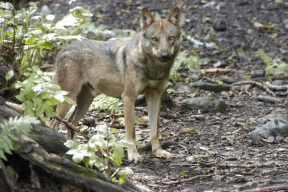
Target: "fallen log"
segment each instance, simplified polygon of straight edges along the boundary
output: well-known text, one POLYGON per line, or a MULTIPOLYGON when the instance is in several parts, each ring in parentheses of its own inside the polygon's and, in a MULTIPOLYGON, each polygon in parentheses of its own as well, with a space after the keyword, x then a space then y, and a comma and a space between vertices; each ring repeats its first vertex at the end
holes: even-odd
MULTIPOLYGON (((116 192, 127 191, 142 191, 127 179, 125 184, 123 185, 113 182, 96 170, 89 169, 73 162, 70 157, 65 154, 69 149, 63 144, 67 139, 61 134, 44 125, 37 125, 32 123, 31 121, 32 129, 29 134, 25 135, 21 133, 13 133, 18 139, 18 141, 13 141, 13 152, 22 158, 23 162, 26 160, 32 165, 44 170, 48 173, 53 175, 62 181, 73 185, 93 191, 105 192, 110 191, 116 192)), ((0 123, 2 123, 10 117, 20 116, 20 114, 8 107, 0 101, 0 123)), ((4 191, 11 187, 10 183, 4 182, 0 186, 0 191, 4 191)), ((0 180, 7 181, 7 174, 1 174, 6 172, 2 170, 2 172, 0 171, 0 180)), ((21 159, 17 162, 21 164, 21 159)), ((1 127, 0 129, 0 135, 1 133, 1 127)), ((5 170, 5 167, 1 168, 5 170)))

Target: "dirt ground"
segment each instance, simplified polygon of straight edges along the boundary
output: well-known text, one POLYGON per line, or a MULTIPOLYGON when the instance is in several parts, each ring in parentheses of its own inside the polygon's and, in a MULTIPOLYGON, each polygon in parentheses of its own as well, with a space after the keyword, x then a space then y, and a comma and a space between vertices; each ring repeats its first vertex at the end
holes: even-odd
MULTIPOLYGON (((175 192, 230 191, 238 191, 273 186, 288 185, 288 144, 287 139, 279 143, 263 140, 256 142, 252 140, 249 133, 260 126, 258 119, 273 112, 287 114, 287 103, 273 103, 256 100, 259 94, 267 95, 266 91, 256 86, 240 85, 227 92, 215 93, 207 91, 200 91, 195 95, 202 96, 213 95, 229 104, 229 109, 223 114, 210 112, 202 113, 198 110, 191 110, 179 107, 181 100, 195 96, 194 92, 181 92, 170 95, 178 106, 170 108, 162 107, 161 111, 176 117, 172 119, 161 118, 160 130, 162 141, 174 141, 180 144, 171 146, 168 150, 175 154, 174 158, 167 160, 155 158, 150 152, 143 153, 143 162, 139 164, 129 163, 126 158, 123 166, 130 166, 135 173, 130 179, 137 184, 156 192, 163 191, 175 192), (197 129, 200 133, 196 131, 182 133, 184 128, 197 129)), ((139 15, 141 8, 145 7, 163 17, 167 17, 167 10, 174 6, 180 6, 183 17, 183 31, 185 35, 183 40, 182 49, 190 51, 196 47, 189 36, 203 43, 215 43, 219 49, 212 48, 207 45, 199 45, 199 54, 203 69, 214 68, 213 64, 220 63, 222 67, 231 68, 232 72, 225 74, 206 74, 207 77, 226 79, 226 83, 239 81, 255 77, 258 82, 265 82, 264 73, 265 65, 254 52, 261 49, 273 58, 288 62, 288 1, 284 0, 280 5, 273 0, 236 0, 232 1, 226 0, 198 0, 168 1, 160 0, 156 1, 106 0, 105 2, 98 0, 82 0, 75 3, 89 9, 94 15, 101 14, 101 18, 94 17, 93 22, 97 25, 104 25, 108 29, 126 29, 139 30, 139 22, 133 22, 139 15), (225 26, 213 31, 213 26, 217 28, 219 23, 225 26)), ((55 1, 44 0, 40 3, 49 7, 54 7, 55 14, 59 16, 68 9, 66 1, 59 0, 59 7, 55 8, 55 1)), ((143 143, 149 138, 149 127, 137 124, 136 131, 138 139, 143 143)), ((148 110, 144 107, 137 107, 138 112, 145 115, 148 110)), ((273 191, 288 191, 283 189, 273 191)))

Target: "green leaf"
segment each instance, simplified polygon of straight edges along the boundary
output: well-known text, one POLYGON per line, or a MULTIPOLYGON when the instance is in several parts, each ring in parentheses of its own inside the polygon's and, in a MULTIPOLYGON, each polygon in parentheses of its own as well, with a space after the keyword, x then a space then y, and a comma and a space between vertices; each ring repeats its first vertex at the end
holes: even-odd
POLYGON ((29 38, 24 40, 24 44, 29 45, 33 45, 36 41, 37 40, 33 37, 31 37, 29 38))
POLYGON ((14 70, 11 70, 6 74, 5 79, 6 77, 6 81, 10 80, 14 75, 14 70))
POLYGON ((2 138, 3 140, 1 148, 3 148, 4 152, 9 154, 13 154, 12 153, 9 146, 5 141, 7 141, 7 138, 6 140, 7 136, 6 138, 4 137, 2 138))
POLYGON ((41 49, 52 50, 53 48, 53 44, 50 42, 43 42, 45 43, 37 44, 37 48, 41 49))
POLYGON ((183 172, 180 172, 179 175, 179 177, 183 177, 187 175, 183 172))
POLYGON ((55 115, 55 114, 54 110, 51 106, 47 105, 46 104, 45 113, 48 117, 54 117, 55 115))
POLYGON ((9 10, 13 10, 14 8, 14 7, 11 3, 7 2, 0 2, 0 8, 6 9, 9 10))
POLYGON ((32 100, 36 97, 36 93, 31 89, 26 88, 26 97, 28 100, 32 100))
POLYGON ((116 146, 114 150, 112 155, 113 159, 116 164, 116 165, 120 166, 122 163, 122 159, 124 156, 124 149, 121 147, 116 146))
POLYGON ((42 104, 43 104, 42 101, 42 99, 38 98, 34 98, 33 101, 33 108, 35 108, 35 109, 42 104))
POLYGON ((53 98, 48 98, 50 99, 46 99, 45 102, 46 105, 53 106, 58 104, 61 102, 57 99, 53 98))
POLYGON ((50 98, 50 93, 45 91, 43 92, 39 95, 42 100, 44 100, 50 98))
POLYGON ((120 185, 121 185, 125 184, 126 180, 126 174, 122 174, 119 178, 119 180, 118 180, 120 185))
POLYGON ((72 160, 77 163, 79 163, 83 160, 84 156, 84 155, 80 153, 76 153, 78 154, 73 155, 72 160))
POLYGON ((14 36, 14 32, 12 31, 8 31, 6 32, 7 36, 12 37, 14 36))
POLYGON ((78 146, 77 142, 76 142, 72 140, 68 140, 63 144, 68 148, 73 149, 77 149, 78 147, 78 146))
POLYGON ((197 128, 195 128, 194 127, 193 132, 199 135, 201 134, 200 130, 197 128))
MULTIPOLYGON (((33 110, 33 104, 31 100, 27 100, 23 103, 25 106, 25 108, 24 110, 28 109, 26 110, 33 110)), ((32 116, 34 116, 33 114, 32 116)))
POLYGON ((127 175, 133 175, 134 173, 132 169, 128 167, 124 167, 120 172, 121 174, 123 172, 127 175))
POLYGON ((24 116, 35 116, 35 115, 31 109, 26 109, 28 110, 24 111, 24 116))
POLYGON ((20 95, 17 95, 15 96, 17 100, 22 101, 20 102, 25 102, 26 100, 26 96, 25 98, 24 92, 20 92, 20 95))
POLYGON ((97 150, 97 146, 99 148, 105 149, 103 150, 107 149, 106 142, 106 140, 102 138, 101 139, 98 135, 98 139, 90 139, 88 143, 88 146, 96 150, 97 150))
POLYGON ((65 101, 69 104, 74 105, 76 105, 76 102, 69 97, 65 96, 64 97, 65 101))
POLYGON ((4 150, 3 152, 2 147, 0 147, 0 158, 5 159, 3 160, 8 161, 5 155, 4 154, 4 150))
POLYGON ((46 105, 45 104, 41 104, 37 106, 36 111, 35 113, 36 117, 40 117, 44 112, 46 108, 46 105))

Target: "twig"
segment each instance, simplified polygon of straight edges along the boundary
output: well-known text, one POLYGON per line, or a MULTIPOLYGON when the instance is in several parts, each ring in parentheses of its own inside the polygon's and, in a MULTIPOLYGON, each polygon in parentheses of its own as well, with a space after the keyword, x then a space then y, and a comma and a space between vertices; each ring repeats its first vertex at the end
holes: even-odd
POLYGON ((260 87, 270 94, 275 97, 276 95, 275 93, 270 90, 267 86, 262 84, 262 83, 255 81, 238 81, 240 82, 236 82, 230 85, 234 86, 237 85, 250 84, 255 85, 260 87))
POLYGON ((224 73, 228 73, 233 71, 233 69, 227 68, 210 68, 208 69, 202 69, 201 72, 204 73, 219 73, 223 74, 224 73))
POLYGON ((187 182, 197 179, 202 178, 214 176, 216 174, 210 174, 206 175, 198 175, 187 179, 183 179, 175 181, 163 182, 161 183, 164 184, 169 184, 167 185, 172 184, 176 184, 180 183, 187 182))
POLYGON ((85 139, 89 140, 90 138, 89 136, 84 133, 80 132, 74 125, 67 121, 60 118, 56 116, 54 118, 63 123, 64 123, 64 124, 69 130, 77 133, 83 136, 84 138, 85 136, 85 139))
POLYGON ((248 165, 238 164, 228 163, 230 164, 226 163, 221 163, 223 164, 217 164, 216 166, 220 168, 232 168, 230 167, 234 168, 232 167, 243 168, 257 168, 266 167, 270 167, 274 165, 274 163, 260 164, 254 164, 248 165))
POLYGON ((118 167, 112 175, 111 174, 111 178, 112 178, 118 173, 120 169, 118 167))
POLYGON ((273 85, 268 82, 266 82, 266 86, 271 89, 279 91, 288 91, 288 85, 280 85, 282 86, 273 85))
POLYGON ((271 103, 281 103, 285 100, 284 99, 270 96, 264 95, 259 95, 258 97, 257 95, 257 100, 270 102, 271 103))
POLYGON ((278 186, 274 186, 259 188, 249 190, 245 190, 245 192, 268 192, 275 191, 286 190, 288 189, 288 185, 280 185, 278 186))

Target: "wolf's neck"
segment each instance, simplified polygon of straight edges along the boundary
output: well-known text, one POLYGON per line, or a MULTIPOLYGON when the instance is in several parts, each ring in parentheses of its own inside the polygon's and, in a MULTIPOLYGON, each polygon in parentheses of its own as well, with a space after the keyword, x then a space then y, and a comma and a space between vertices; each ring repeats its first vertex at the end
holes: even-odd
POLYGON ((173 60, 170 61, 165 63, 162 63, 158 61, 155 61, 156 58, 150 58, 148 57, 145 64, 144 69, 146 75, 149 79, 154 80, 159 80, 168 79, 169 77, 170 70, 173 64, 173 60))

